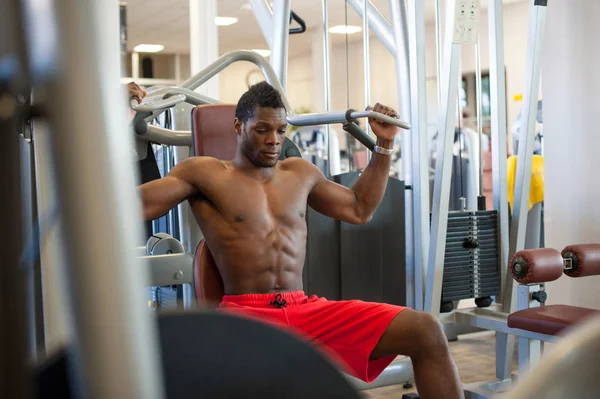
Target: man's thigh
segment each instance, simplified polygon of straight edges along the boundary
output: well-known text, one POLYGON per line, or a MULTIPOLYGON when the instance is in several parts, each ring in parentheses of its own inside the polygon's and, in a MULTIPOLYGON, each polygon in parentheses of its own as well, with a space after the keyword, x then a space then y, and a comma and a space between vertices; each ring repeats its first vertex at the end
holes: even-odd
POLYGON ((397 355, 414 356, 423 351, 443 343, 437 341, 445 339, 440 323, 436 318, 428 313, 407 309, 396 316, 390 323, 372 352, 371 358, 374 359, 392 355, 397 355))

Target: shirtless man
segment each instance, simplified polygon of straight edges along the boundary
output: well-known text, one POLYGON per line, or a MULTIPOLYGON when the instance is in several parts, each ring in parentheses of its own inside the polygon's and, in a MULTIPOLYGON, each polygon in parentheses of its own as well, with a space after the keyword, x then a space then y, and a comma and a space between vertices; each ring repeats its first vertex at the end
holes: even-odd
MULTIPOLYGON (((330 301, 315 296, 307 297, 302 290, 302 271, 305 259, 307 231, 305 213, 308 206, 329 217, 356 224, 369 222, 385 192, 391 158, 384 150, 392 148, 397 127, 374 120, 368 121, 379 145, 370 162, 351 189, 327 180, 316 166, 300 158, 278 159, 288 126, 285 108, 278 92, 265 81, 250 88, 238 101, 233 125, 238 135, 237 152, 231 161, 223 161, 208 157, 191 157, 174 167, 166 177, 142 185, 140 189, 145 220, 159 218, 183 201, 188 200, 224 282, 225 295, 219 307, 220 311, 251 317, 287 328, 307 338, 341 364, 346 372, 368 382, 374 380, 399 354, 409 356, 413 363, 417 387, 422 398, 464 398, 461 383, 440 324, 436 318, 428 314, 397 306, 359 301, 330 301)), ((396 111, 377 103, 373 110, 396 118, 396 111)), ((131 97, 144 97, 134 84, 129 86, 131 97)))

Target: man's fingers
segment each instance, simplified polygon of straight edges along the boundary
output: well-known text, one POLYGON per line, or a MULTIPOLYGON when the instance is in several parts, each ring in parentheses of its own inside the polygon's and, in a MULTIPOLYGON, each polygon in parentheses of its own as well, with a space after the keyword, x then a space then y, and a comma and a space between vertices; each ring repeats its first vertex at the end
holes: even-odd
MULTIPOLYGON (((396 111, 392 108, 381 104, 380 103, 376 103, 375 105, 371 107, 372 106, 367 107, 366 110, 380 113, 397 119, 398 115, 396 111)), ((383 121, 378 119, 370 118, 368 119, 371 121, 375 121, 381 124, 387 123, 383 121)))

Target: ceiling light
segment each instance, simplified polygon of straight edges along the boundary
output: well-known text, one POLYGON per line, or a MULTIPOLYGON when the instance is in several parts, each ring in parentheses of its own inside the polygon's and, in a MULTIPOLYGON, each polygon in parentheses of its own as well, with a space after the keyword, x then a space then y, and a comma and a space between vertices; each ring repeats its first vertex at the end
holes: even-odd
POLYGON ((352 34, 357 33, 362 31, 362 29, 360 26, 346 25, 338 25, 330 28, 329 31, 330 33, 339 34, 352 34))
POLYGON ((228 26, 234 24, 238 22, 238 18, 230 17, 215 17, 215 19, 214 21, 217 26, 228 26))
POLYGON ((134 47, 134 51, 140 53, 154 53, 162 51, 164 49, 164 45, 154 44, 141 44, 134 47))
POLYGON ((271 53, 271 51, 267 49, 252 49, 252 51, 253 51, 264 57, 269 57, 271 53))

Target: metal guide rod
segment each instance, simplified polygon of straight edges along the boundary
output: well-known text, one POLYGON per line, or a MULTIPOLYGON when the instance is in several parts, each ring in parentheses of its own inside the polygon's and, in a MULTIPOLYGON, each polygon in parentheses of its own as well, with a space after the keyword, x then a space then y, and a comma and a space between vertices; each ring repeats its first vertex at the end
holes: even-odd
POLYGON ((426 86, 425 51, 425 19, 423 2, 419 0, 409 0, 408 5, 408 15, 409 45, 411 110, 412 134, 412 168, 414 220, 413 228, 414 250, 415 300, 415 309, 423 311, 424 285, 426 279, 424 274, 427 263, 429 243, 429 174, 427 165, 422 164, 428 157, 427 110, 426 86))
MULTIPOLYGON (((370 60, 369 31, 368 8, 368 0, 363 0, 363 47, 363 57, 364 79, 365 110, 370 106, 370 60)), ((370 131, 370 126, 368 120, 365 123, 365 133, 369 136, 371 136, 370 131)), ((371 152, 367 152, 367 158, 370 162, 371 156, 371 152)))
POLYGON ((441 42, 441 17, 440 0, 435 0, 435 23, 436 63, 436 73, 437 79, 436 79, 438 107, 438 113, 441 101, 441 65, 442 61, 441 42))
POLYGON ((132 136, 125 134, 127 128, 122 89, 119 83, 118 8, 111 2, 85 0, 74 2, 55 2, 52 11, 31 7, 31 20, 42 26, 56 27, 61 50, 49 52, 55 59, 59 72, 49 77, 47 85, 48 110, 52 127, 52 157, 54 161, 65 249, 69 305, 74 327, 70 379, 79 395, 89 398, 162 398, 164 394, 156 325, 144 303, 145 289, 150 278, 141 260, 134 255, 137 238, 141 236, 141 211, 135 187, 134 167, 131 155, 133 143, 132 136), (95 93, 95 101, 89 101, 89 90, 95 93), (56 20, 47 12, 55 11, 56 20))
MULTIPOLYGON (((540 65, 546 14, 546 5, 537 5, 541 0, 534 0, 531 10, 527 54, 527 61, 524 92, 523 109, 520 126, 523 126, 519 142, 524 141, 526 145, 519 145, 514 196, 514 207, 512 214, 510 237, 509 258, 518 251, 524 249, 527 221, 534 144, 538 96, 541 64, 540 65)), ((507 284, 505 295, 512 290, 512 278, 511 284, 507 284)))
POLYGON ((291 4, 291 0, 278 0, 273 3, 274 7, 273 12, 273 34, 270 60, 282 87, 285 93, 287 86, 288 47, 289 35, 290 10, 291 4))
POLYGON ((456 0, 451 0, 447 2, 445 44, 442 73, 442 99, 439 116, 439 129, 432 210, 431 237, 428 259, 425 307, 424 310, 435 315, 439 315, 442 289, 446 236, 448 217, 453 148, 456 117, 455 111, 457 104, 456 92, 458 88, 459 61, 461 50, 461 45, 453 41, 455 21, 456 0))
MULTIPOLYGON (((391 25, 376 6, 369 1, 367 5, 367 13, 368 23, 370 28, 376 36, 392 55, 396 55, 400 49, 397 49, 397 38, 393 30, 395 29, 395 23, 393 20, 391 25)), ((348 0, 348 2, 355 10, 362 19, 364 15, 363 9, 364 5, 364 0, 348 0)), ((395 1, 399 5, 403 8, 403 2, 395 1)), ((393 18, 393 11, 392 13, 392 20, 393 18)))
MULTIPOLYGON (((501 278, 512 281, 512 277, 508 271, 508 223, 509 219, 507 185, 507 167, 506 163, 507 145, 506 137, 507 127, 505 64, 504 53, 503 4, 501 0, 489 0, 488 15, 490 58, 490 95, 492 170, 493 196, 494 208, 498 214, 498 225, 499 251, 501 278)), ((499 302, 503 304, 502 289, 499 302)), ((501 280, 501 289, 505 284, 505 280, 501 280)))
MULTIPOLYGON (((412 133, 404 130, 401 134, 401 149, 402 169, 405 186, 413 188, 405 190, 405 244, 406 294, 406 305, 415 309, 415 289, 417 277, 416 275, 414 253, 419 248, 422 252, 424 247, 422 243, 417 244, 413 238, 421 235, 414 232, 415 223, 424 228, 418 217, 413 205, 415 199, 413 173, 419 175, 420 167, 413 171, 412 140, 412 133)), ((409 56, 409 41, 407 12, 405 2, 390 0, 389 5, 391 13, 396 52, 391 54, 395 57, 399 110, 398 108, 399 118, 403 120, 410 120, 411 108, 410 81, 409 56)), ((427 219, 426 229, 429 233, 429 223, 427 219)), ((370 11, 369 16, 374 15, 370 11)), ((421 166, 417 162, 417 167, 421 166)), ((420 307, 422 309, 422 299, 420 307)), ((423 297, 422 293, 418 296, 423 297)), ((417 185, 421 183, 417 181, 417 185)))
POLYGON ((480 52, 480 40, 478 36, 476 47, 476 108, 477 106, 476 114, 476 118, 478 137, 478 159, 479 163, 478 174, 478 195, 482 196, 484 191, 483 188, 483 176, 482 153, 482 115, 481 117, 482 109, 482 82, 481 75, 480 52))
MULTIPOLYGON (((330 53, 329 46, 328 17, 327 4, 327 0, 322 0, 322 12, 323 34, 323 60, 324 82, 324 97, 325 109, 328 113, 331 107, 330 90, 330 62, 329 57, 330 53)), ((327 167, 328 175, 331 175, 331 132, 330 125, 326 124, 327 148, 327 167)))

